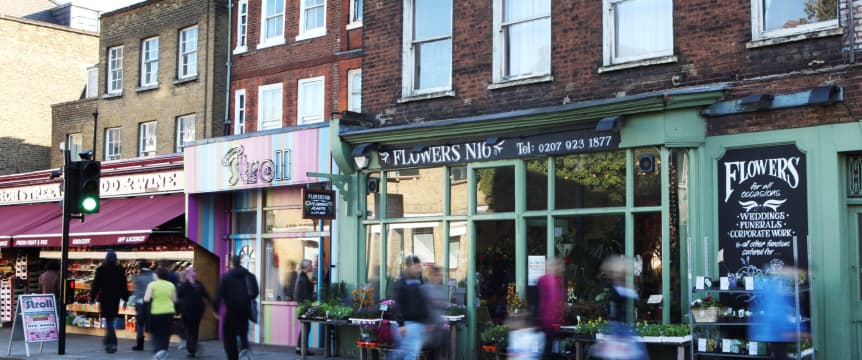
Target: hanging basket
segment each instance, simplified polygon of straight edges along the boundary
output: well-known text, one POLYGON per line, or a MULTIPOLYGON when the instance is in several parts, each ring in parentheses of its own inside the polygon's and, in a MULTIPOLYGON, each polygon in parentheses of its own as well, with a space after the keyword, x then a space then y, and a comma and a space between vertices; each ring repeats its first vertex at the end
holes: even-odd
POLYGON ((694 320, 697 322, 701 322, 708 323, 717 321, 719 312, 720 312, 720 308, 716 307, 709 307, 705 308, 701 308, 691 309, 694 316, 694 320))

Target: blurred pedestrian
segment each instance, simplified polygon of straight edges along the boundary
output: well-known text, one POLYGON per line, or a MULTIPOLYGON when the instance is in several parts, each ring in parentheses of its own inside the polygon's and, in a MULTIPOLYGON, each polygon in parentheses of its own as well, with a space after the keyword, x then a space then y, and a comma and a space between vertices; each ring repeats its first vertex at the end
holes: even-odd
POLYGON ((149 323, 154 349, 154 354, 153 359, 158 360, 165 359, 168 354, 168 348, 171 332, 173 318, 176 311, 175 304, 177 301, 177 296, 176 287, 168 279, 169 273, 166 268, 161 267, 156 272, 157 278, 158 279, 148 284, 144 297, 144 301, 150 303, 150 319, 149 323))
POLYGON ((105 336, 103 342, 106 353, 115 353, 117 349, 117 339, 115 329, 115 320, 118 316, 120 302, 128 301, 129 293, 124 269, 117 264, 117 254, 112 250, 108 250, 105 257, 105 261, 96 270, 90 293, 90 297, 91 301, 99 301, 100 316, 105 320, 105 336))
POLYGON ((535 325, 531 318, 531 316, 525 313, 511 314, 507 320, 507 326, 509 327, 507 357, 511 359, 515 359, 536 360, 541 359, 545 350, 545 335, 541 328, 535 325))
MULTIPOLYGON (((167 270, 167 280, 171 282, 178 290, 183 280, 183 273, 176 271, 177 267, 177 263, 175 261, 168 259, 163 259, 159 261, 159 267, 167 270)), ((186 349, 186 344, 187 338, 182 319, 174 318, 171 323, 171 334, 175 334, 180 340, 177 349, 182 350, 186 349)), ((176 310, 180 310, 178 306, 176 310)))
POLYGON ((144 334, 149 323, 149 303, 145 304, 144 299, 147 287, 150 283, 156 280, 156 274, 151 270, 149 261, 140 258, 137 262, 139 270, 138 274, 134 277, 134 291, 130 299, 135 309, 136 317, 136 345, 132 347, 132 350, 139 351, 143 351, 144 347, 144 334))
POLYGON ((45 294, 53 294, 55 297, 56 304, 63 304, 65 300, 61 298, 62 294, 62 286, 59 273, 60 267, 59 261, 51 260, 46 264, 46 271, 39 276, 39 285, 40 293, 45 294))
POLYGON ((405 258, 406 268, 402 277, 395 285, 397 309, 403 322, 403 326, 399 330, 400 337, 398 350, 392 353, 395 359, 416 360, 422 349, 426 331, 433 326, 431 317, 429 301, 421 287, 422 264, 419 258, 413 254, 405 258))
POLYGON ((544 358, 552 357, 553 351, 553 343, 558 335, 563 316, 565 309, 565 301, 563 289, 562 272, 562 265, 559 259, 555 258, 551 258, 546 263, 546 271, 544 275, 539 278, 537 283, 538 291, 538 306, 537 310, 541 328, 545 335, 544 340, 544 358))
POLYGON ((202 283, 197 280, 196 276, 196 272, 194 268, 190 267, 183 272, 185 281, 182 282, 178 290, 178 298, 180 306, 180 314, 187 337, 187 342, 186 346, 188 354, 187 357, 193 358, 196 357, 198 341, 199 327, 205 308, 205 302, 212 303, 207 290, 202 283))
POLYGON ((441 268, 435 265, 430 268, 428 272, 427 282, 421 286, 429 302, 430 322, 432 326, 429 330, 425 337, 425 348, 429 349, 435 353, 431 358, 438 358, 448 336, 448 325, 442 317, 445 313, 449 305, 448 290, 443 284, 443 276, 441 268))
POLYGON ((252 310, 251 302, 255 300, 259 294, 256 277, 242 266, 240 256, 233 256, 231 260, 231 270, 222 276, 214 302, 214 317, 219 318, 218 313, 222 300, 226 306, 225 317, 222 323, 223 344, 228 360, 237 360, 241 357, 245 358, 249 355, 248 329, 252 310), (238 352, 237 343, 238 336, 240 341, 240 349, 238 352))
POLYGON ((608 319, 607 334, 603 340, 597 342, 592 349, 592 356, 604 359, 625 359, 640 360, 647 359, 647 352, 645 346, 636 340, 634 331, 628 324, 627 302, 637 300, 638 296, 637 291, 626 286, 626 279, 632 275, 634 266, 631 258, 620 255, 612 255, 603 262, 601 270, 611 283, 611 290, 608 319))
MULTIPOLYGON (((313 296, 314 292, 313 285, 307 274, 312 270, 312 261, 304 258, 300 263, 299 267, 297 271, 295 286, 293 296, 295 300, 300 303, 306 301, 313 301, 313 296)), ((310 332, 310 323, 300 323, 303 327, 303 331, 306 336, 305 340, 307 345, 309 330, 310 332)), ((302 345, 301 335, 299 333, 295 350, 297 354, 301 353, 302 345)), ((306 355, 310 354, 306 346, 306 355)))
POLYGON ((785 267, 777 272, 771 274, 763 279, 762 286, 758 291, 757 299, 753 302, 751 324, 748 331, 750 340, 769 343, 770 358, 778 360, 790 359, 787 348, 789 343, 795 343, 803 330, 799 322, 801 320, 795 306, 793 295, 793 285, 798 277, 798 269, 791 267, 785 267))

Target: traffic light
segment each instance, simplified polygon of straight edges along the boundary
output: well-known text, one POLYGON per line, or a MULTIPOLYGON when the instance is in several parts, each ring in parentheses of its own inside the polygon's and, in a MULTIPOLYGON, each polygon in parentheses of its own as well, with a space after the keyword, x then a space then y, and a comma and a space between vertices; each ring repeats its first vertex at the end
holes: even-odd
POLYGON ((73 203, 73 209, 77 207, 75 212, 79 213, 88 214, 98 213, 100 206, 100 181, 101 165, 99 161, 89 160, 77 161, 78 173, 78 185, 77 202, 73 203))

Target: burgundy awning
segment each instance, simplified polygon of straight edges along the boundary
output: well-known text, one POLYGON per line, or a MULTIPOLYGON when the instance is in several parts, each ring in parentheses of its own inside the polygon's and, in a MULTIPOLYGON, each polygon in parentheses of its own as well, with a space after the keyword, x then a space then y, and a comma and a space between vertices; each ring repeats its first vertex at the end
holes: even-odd
POLYGON ((4 206, 0 207, 0 248, 10 247, 12 236, 22 233, 29 229, 48 222, 56 222, 56 226, 61 226, 61 220, 62 210, 59 203, 41 203, 37 204, 28 204, 4 206))
MULTIPOLYGON (((185 213, 185 199, 183 194, 117 199, 102 199, 100 213, 87 215, 83 223, 73 218, 70 225, 69 246, 103 246, 133 244, 143 243, 153 233, 153 229, 185 213)), ((61 247, 62 222, 58 217, 55 221, 49 221, 18 234, 13 234, 12 238, 14 247, 61 247)))

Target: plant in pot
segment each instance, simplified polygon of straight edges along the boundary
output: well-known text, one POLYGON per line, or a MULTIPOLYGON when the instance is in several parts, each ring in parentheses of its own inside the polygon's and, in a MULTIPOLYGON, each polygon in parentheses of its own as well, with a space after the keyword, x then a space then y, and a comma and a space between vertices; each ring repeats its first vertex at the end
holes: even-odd
POLYGON ((716 322, 721 308, 721 303, 715 300, 713 296, 709 295, 699 299, 694 300, 691 304, 692 313, 694 316, 694 320, 698 322, 716 322))
POLYGON ((483 350, 494 353, 499 352, 505 352, 508 344, 508 330, 505 325, 496 325, 490 322, 489 322, 481 333, 480 335, 483 350))

